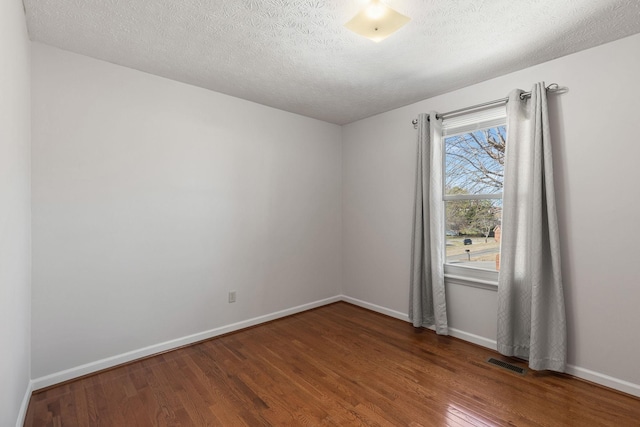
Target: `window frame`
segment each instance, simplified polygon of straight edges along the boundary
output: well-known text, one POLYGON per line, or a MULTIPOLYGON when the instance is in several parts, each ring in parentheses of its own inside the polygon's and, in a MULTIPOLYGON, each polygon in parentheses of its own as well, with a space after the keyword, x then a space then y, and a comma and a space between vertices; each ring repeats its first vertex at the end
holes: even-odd
POLYGON ((479 130, 503 126, 507 125, 506 106, 502 106, 484 109, 443 119, 443 123, 440 138, 442 146, 442 203, 443 216, 445 220, 442 225, 443 240, 445 257, 443 264, 445 281, 452 283, 484 289, 497 290, 499 271, 491 270, 470 266, 464 266, 447 263, 446 258, 446 231, 447 227, 446 206, 446 201, 477 200, 502 200, 504 193, 460 194, 446 194, 446 184, 447 180, 446 167, 446 138, 479 130))

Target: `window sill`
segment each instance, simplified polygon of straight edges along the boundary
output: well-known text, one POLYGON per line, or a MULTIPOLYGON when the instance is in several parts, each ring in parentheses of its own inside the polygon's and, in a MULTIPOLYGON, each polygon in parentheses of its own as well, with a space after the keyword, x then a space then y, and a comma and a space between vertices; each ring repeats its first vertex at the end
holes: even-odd
POLYGON ((466 286, 489 290, 497 291, 498 287, 497 281, 490 280, 486 280, 465 276, 461 276, 449 274, 445 274, 445 283, 449 283, 466 286))
POLYGON ((449 264, 444 264, 444 272, 445 282, 460 285, 496 291, 498 287, 498 271, 493 271, 469 267, 465 267, 449 264))

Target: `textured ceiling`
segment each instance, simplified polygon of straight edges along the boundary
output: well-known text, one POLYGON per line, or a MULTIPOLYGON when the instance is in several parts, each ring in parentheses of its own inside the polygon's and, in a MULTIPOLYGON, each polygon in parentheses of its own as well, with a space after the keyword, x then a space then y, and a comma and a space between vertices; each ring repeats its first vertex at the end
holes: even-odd
POLYGON ((387 0, 386 4, 413 18, 406 26, 382 42, 376 43, 350 32, 342 26, 361 8, 363 0, 24 0, 30 39, 85 55, 337 124, 347 123, 571 53, 640 32, 640 0, 387 0))

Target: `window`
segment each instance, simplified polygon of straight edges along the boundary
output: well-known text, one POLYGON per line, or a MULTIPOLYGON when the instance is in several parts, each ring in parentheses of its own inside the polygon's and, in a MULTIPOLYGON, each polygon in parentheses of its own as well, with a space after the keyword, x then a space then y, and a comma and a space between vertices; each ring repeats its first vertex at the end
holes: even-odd
POLYGON ((444 175, 443 208, 445 212, 445 274, 482 280, 492 283, 497 280, 497 273, 499 269, 500 229, 502 210, 502 195, 505 147, 506 143, 506 114, 504 106, 445 120, 443 124, 444 164, 444 175))

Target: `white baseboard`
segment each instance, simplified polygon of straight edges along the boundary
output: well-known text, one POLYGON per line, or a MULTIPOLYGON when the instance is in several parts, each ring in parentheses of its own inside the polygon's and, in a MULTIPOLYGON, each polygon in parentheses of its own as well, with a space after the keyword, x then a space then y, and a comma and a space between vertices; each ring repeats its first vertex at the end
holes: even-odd
POLYGON ((33 386, 33 381, 28 381, 27 388, 24 395, 20 408, 16 422, 16 427, 23 427, 25 422, 25 418, 32 393, 34 389, 33 386))
POLYGON ((457 329, 453 328, 448 329, 450 336, 493 350, 497 350, 497 341, 493 340, 480 336, 457 329))
MULTIPOLYGON (((343 295, 341 300, 349 303, 395 318, 408 322, 410 322, 408 314, 393 310, 374 304, 347 296, 343 295)), ((449 335, 463 340, 469 342, 495 350, 498 347, 495 341, 473 334, 453 328, 449 328, 449 335)), ((435 330, 432 326, 430 329, 435 330)))
POLYGON ((583 368, 572 365, 567 365, 566 372, 571 375, 600 385, 621 391, 628 394, 640 397, 640 385, 616 378, 600 373, 583 368))
MULTIPOLYGON (((410 321, 408 314, 393 310, 374 304, 354 298, 342 294, 341 299, 344 301, 370 310, 376 312, 395 318, 408 322, 410 321)), ((469 342, 495 350, 497 347, 497 343, 493 340, 453 328, 448 328, 449 335, 463 340, 469 342)), ((435 330, 434 326, 427 329, 435 330)))
MULTIPOLYGON (((17 424, 21 427, 32 391, 40 389, 138 359, 242 329, 336 302, 342 301, 404 321, 410 322, 407 314, 344 295, 338 295, 332 297, 228 325, 136 350, 100 360, 35 379, 30 382, 22 404, 17 424)), ((576 366, 567 365, 567 373, 582 379, 640 397, 640 385, 629 382, 576 366)), ((449 328, 449 335, 496 351, 496 341, 454 328, 449 328)))
POLYGON ((393 310, 374 304, 344 295, 341 295, 341 300, 363 308, 389 316, 395 318, 409 322, 410 321, 407 314, 403 313, 393 310))
POLYGON ((31 383, 32 390, 37 390, 102 370, 183 346, 253 326, 273 320, 291 315, 336 302, 342 301, 339 295, 265 315, 202 332, 157 344, 100 360, 34 379, 31 383))
MULTIPOLYGON (((567 365, 566 369, 566 373, 579 378, 632 395, 640 397, 640 385, 586 369, 571 365, 567 365)), ((449 335, 456 338, 496 351, 497 351, 497 344, 495 340, 480 336, 457 329, 453 328, 449 328, 449 335)), ((341 297, 342 301, 348 302, 361 307, 405 321, 410 322, 407 314, 393 310, 374 304, 343 295, 341 297)))

